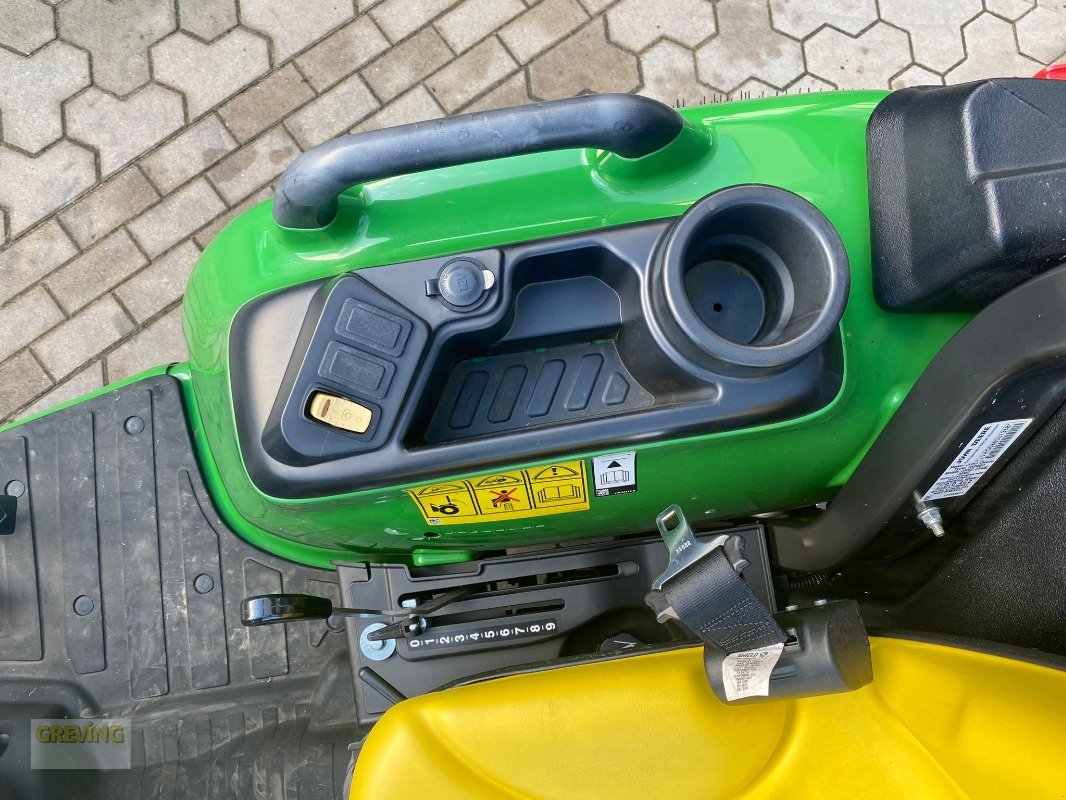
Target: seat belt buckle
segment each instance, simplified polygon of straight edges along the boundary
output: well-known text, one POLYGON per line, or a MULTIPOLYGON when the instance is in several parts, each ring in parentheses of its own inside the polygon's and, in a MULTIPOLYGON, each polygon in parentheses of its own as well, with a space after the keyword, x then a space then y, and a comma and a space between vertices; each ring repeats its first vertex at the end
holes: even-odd
POLYGON ((661 623, 675 619, 704 642, 704 666, 710 686, 719 699, 727 703, 761 702, 855 690, 871 681, 872 673, 869 644, 857 604, 854 600, 820 601, 809 608, 793 608, 776 616, 742 580, 742 572, 749 564, 743 549, 743 538, 733 533, 697 539, 679 506, 670 506, 655 521, 669 552, 667 567, 655 580, 645 600, 661 623))
POLYGON ((656 618, 659 623, 678 619, 678 615, 667 598, 663 590, 668 583, 718 548, 722 548, 732 568, 739 576, 750 563, 745 556, 743 538, 737 535, 724 534, 698 540, 679 506, 673 504, 657 516, 656 525, 669 551, 669 559, 666 569, 652 582, 652 590, 645 598, 645 602, 656 614, 656 618))

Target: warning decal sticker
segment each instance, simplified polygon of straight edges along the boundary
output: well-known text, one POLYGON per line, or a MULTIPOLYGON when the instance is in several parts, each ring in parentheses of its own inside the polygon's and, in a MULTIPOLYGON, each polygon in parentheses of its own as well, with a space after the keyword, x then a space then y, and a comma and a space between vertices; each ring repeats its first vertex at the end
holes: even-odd
POLYGON ((592 458, 592 464, 595 493, 596 497, 636 492, 637 488, 636 469, 636 453, 631 451, 592 458))
POLYGON ((408 491, 428 524, 439 525, 493 522, 564 513, 589 509, 586 474, 583 461, 570 461, 524 470, 495 473, 469 479, 425 486, 408 491))
POLYGON ((925 502, 964 495, 978 482, 997 460, 1017 439, 1033 420, 1029 418, 1001 421, 983 425, 922 498, 925 502))

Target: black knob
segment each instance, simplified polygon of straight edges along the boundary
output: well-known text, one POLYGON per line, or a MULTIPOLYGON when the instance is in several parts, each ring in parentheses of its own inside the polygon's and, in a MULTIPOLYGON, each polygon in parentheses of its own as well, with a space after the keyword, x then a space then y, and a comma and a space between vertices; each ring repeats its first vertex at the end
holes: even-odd
POLYGON ((470 258, 457 258, 448 262, 440 271, 436 280, 427 282, 427 294, 438 296, 445 305, 456 311, 471 311, 481 305, 494 283, 494 275, 479 262, 470 258))

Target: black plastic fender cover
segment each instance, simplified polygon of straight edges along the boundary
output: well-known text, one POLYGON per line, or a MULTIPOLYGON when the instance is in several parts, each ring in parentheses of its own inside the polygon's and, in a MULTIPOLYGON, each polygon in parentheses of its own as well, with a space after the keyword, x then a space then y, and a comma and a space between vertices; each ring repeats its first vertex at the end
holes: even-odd
POLYGON ((886 309, 906 312, 977 311, 1014 287, 1066 260, 1066 82, 1030 79, 996 79, 954 86, 905 88, 889 95, 876 107, 867 129, 874 287, 878 303, 886 309))

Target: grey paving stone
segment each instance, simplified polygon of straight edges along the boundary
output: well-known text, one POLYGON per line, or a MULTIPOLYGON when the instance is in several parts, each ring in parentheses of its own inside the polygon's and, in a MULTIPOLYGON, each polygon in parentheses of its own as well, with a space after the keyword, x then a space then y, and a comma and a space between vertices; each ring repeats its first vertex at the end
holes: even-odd
POLYGON ((186 241, 155 261, 147 268, 138 273, 117 288, 114 293, 136 322, 142 323, 175 301, 182 297, 190 275, 200 255, 200 250, 194 242, 186 241))
MULTIPOLYGON (((521 63, 527 63, 535 56, 558 42, 587 21, 588 16, 583 7, 575 0, 543 0, 500 30, 499 35, 510 50, 521 63)), ((570 71, 574 71, 570 64, 570 71)), ((587 71, 583 67, 581 72, 587 71)))
POLYGON ((0 360, 5 359, 65 319, 62 311, 42 287, 37 286, 0 308, 0 331, 5 332, 0 338, 0 360))
POLYGON ((396 47, 391 49, 364 69, 361 74, 380 99, 387 101, 397 96, 451 60, 452 52, 434 29, 428 28, 396 47))
POLYGON ((216 115, 209 115, 142 160, 141 165, 147 175, 160 191, 168 193, 216 162, 237 147, 237 142, 216 115))
POLYGON ((1015 25, 1020 53, 1049 65, 1066 55, 1066 3, 1061 0, 1049 0, 1051 1, 1038 3, 1037 7, 1018 19, 1015 25))
POLYGON ((933 3, 922 0, 880 0, 881 15, 883 19, 896 25, 909 32, 915 59, 920 65, 939 72, 946 71, 965 57, 961 32, 962 25, 982 12, 982 0, 943 0, 933 3))
POLYGON ((467 107, 464 111, 473 112, 523 105, 530 102, 527 85, 527 77, 525 71, 519 71, 495 88, 467 107))
MULTIPOLYGON (((877 0, 849 0, 842 2, 831 0, 770 0, 769 4, 773 25, 776 29, 797 39, 803 39, 827 24, 845 33, 857 35, 878 19, 877 0)), ((953 0, 939 0, 928 4, 931 13, 940 2, 949 2, 953 0)))
POLYGON ((987 10, 996 14, 1004 18, 1012 21, 1017 19, 1032 9, 1036 4, 1036 0, 985 0, 984 4, 987 10))
POLYGON ((225 210, 225 205, 206 180, 200 178, 174 193, 130 223, 128 227, 134 237, 149 256, 154 258, 205 225, 225 210))
POLYGON ((85 248, 155 203, 159 195, 138 168, 131 167, 102 184, 59 214, 59 219, 80 247, 85 248))
POLYGON ((622 0, 607 12, 608 36, 611 41, 633 51, 642 51, 662 37, 666 37, 685 46, 694 47, 716 33, 716 26, 713 6, 709 0, 661 0, 651 4, 643 0, 622 0))
POLYGON ((59 32, 63 39, 86 49, 92 54, 94 84, 118 95, 124 95, 147 82, 150 78, 148 48, 176 28, 173 0, 67 0, 58 7, 59 32))
POLYGON ((743 101, 776 96, 781 93, 778 89, 756 78, 750 78, 727 95, 726 99, 730 101, 743 101))
POLYGON ((841 89, 879 88, 887 85, 893 76, 901 72, 911 61, 907 33, 879 21, 864 33, 854 38, 831 28, 823 28, 803 44, 809 71, 813 74, 831 82, 841 89))
POLYGON ((588 92, 628 92, 634 90, 640 83, 636 57, 606 41, 603 19, 595 19, 578 32, 535 60, 530 66, 530 85, 533 96, 545 100, 572 96, 588 92), (578 62, 585 66, 581 71, 570 70, 568 66, 578 62))
POLYGON ((45 284, 67 314, 73 314, 146 264, 147 260, 125 230, 120 229, 104 239, 48 277, 45 284))
POLYGON ((105 178, 136 158, 182 127, 185 121, 181 97, 177 92, 155 84, 145 86, 120 101, 93 86, 66 104, 68 134, 95 148, 99 154, 101 173, 105 178))
POLYGON ((275 63, 282 63, 352 17, 354 12, 351 0, 305 0, 294 7, 292 0, 242 0, 240 6, 242 23, 269 36, 273 40, 275 63))
POLYGON ((912 65, 896 76, 891 82, 891 88, 896 89, 912 86, 939 85, 944 85, 944 78, 938 74, 918 65, 912 65))
POLYGON ((834 90, 836 87, 831 83, 809 73, 805 73, 787 87, 788 93, 807 93, 834 90))
POLYGON ((27 58, 0 48, 0 118, 3 124, 3 137, 6 142, 30 153, 36 153, 62 136, 61 102, 89 84, 89 60, 85 53, 63 42, 50 43, 27 58))
POLYGON ((0 43, 26 56, 53 39, 55 35, 53 12, 51 7, 37 0, 0 0, 0 43))
MULTIPOLYGON (((228 205, 233 205, 281 174, 300 152, 299 148, 285 129, 279 125, 235 152, 207 172, 207 176, 228 205)), ((189 233, 203 226, 197 226, 188 231, 189 233)))
POLYGON ((289 64, 268 76, 219 108, 218 114, 228 129, 242 142, 246 142, 279 121, 315 96, 314 92, 294 66, 289 64))
POLYGON ((459 0, 384 0, 370 10, 370 14, 392 42, 399 42, 450 7, 456 4, 459 0))
POLYGON ((517 64, 498 39, 492 37, 471 49, 426 80, 427 87, 444 109, 451 114, 455 112, 495 85, 517 69, 517 64))
POLYGON ((525 11, 526 7, 520 0, 466 0, 436 20, 435 26, 452 49, 460 54, 492 33, 498 28, 525 11))
POLYGON ((33 345, 34 352, 54 378, 61 380, 134 330, 134 326, 112 295, 106 295, 47 334, 33 345))
POLYGON ((775 88, 785 87, 805 72, 800 43, 772 28, 767 5, 749 0, 721 0, 717 6, 719 35, 696 51, 698 74, 701 82, 724 92, 730 92, 753 77, 775 88))
POLYGON ((1041 63, 1017 52, 1011 24, 986 12, 964 27, 963 34, 966 45, 967 57, 962 63, 947 73, 946 78, 949 83, 959 83, 978 79, 992 75, 1003 77, 1029 77, 1042 67, 1041 63))
POLYGON ((295 59, 295 63, 316 90, 322 91, 356 70, 389 48, 388 41, 369 16, 362 16, 338 30, 295 59))
POLYGON ((135 375, 155 366, 182 361, 188 357, 181 322, 181 310, 179 306, 133 336, 106 356, 107 381, 114 382, 135 375))
POLYGON ((74 256, 78 252, 70 239, 54 220, 35 229, 0 252, 0 303, 4 303, 13 296, 39 280, 74 256))
POLYGON ((240 203, 232 207, 224 214, 214 220, 195 234, 194 240, 199 247, 206 248, 222 229, 238 216, 253 206, 271 199, 273 195, 273 186, 267 186, 254 193, 240 203))
POLYGON ((344 133, 376 110, 379 104, 359 74, 353 74, 327 91, 289 118, 287 126, 303 149, 307 149, 344 133))
POLYGON ((269 69, 269 59, 266 40, 242 28, 237 28, 209 44, 202 43, 181 32, 176 33, 156 44, 151 51, 154 74, 157 81, 182 91, 186 96, 190 118, 196 118, 239 91, 269 69))
POLYGON ((359 132, 401 125, 445 116, 444 111, 425 88, 420 83, 356 126, 355 131, 359 132))
POLYGON ((0 365, 0 422, 6 421, 35 397, 49 388, 52 382, 28 349, 0 365))
POLYGON ((12 236, 16 237, 35 223, 70 202, 94 183, 96 179, 93 155, 89 150, 64 140, 33 157, 0 147, 0 206, 7 207, 9 224, 12 236))
POLYGON ((691 50, 671 41, 661 41, 644 52, 640 58, 644 83, 640 93, 670 105, 695 105, 704 102, 709 92, 708 88, 702 85, 697 78, 694 56, 691 50))
POLYGON ((104 386, 103 380, 102 361, 97 361, 70 376, 53 389, 20 411, 18 416, 26 416, 38 413, 52 408, 60 404, 68 402, 104 386))
POLYGON ((181 28, 207 41, 211 41, 237 25, 237 10, 235 0, 178 0, 181 28))

